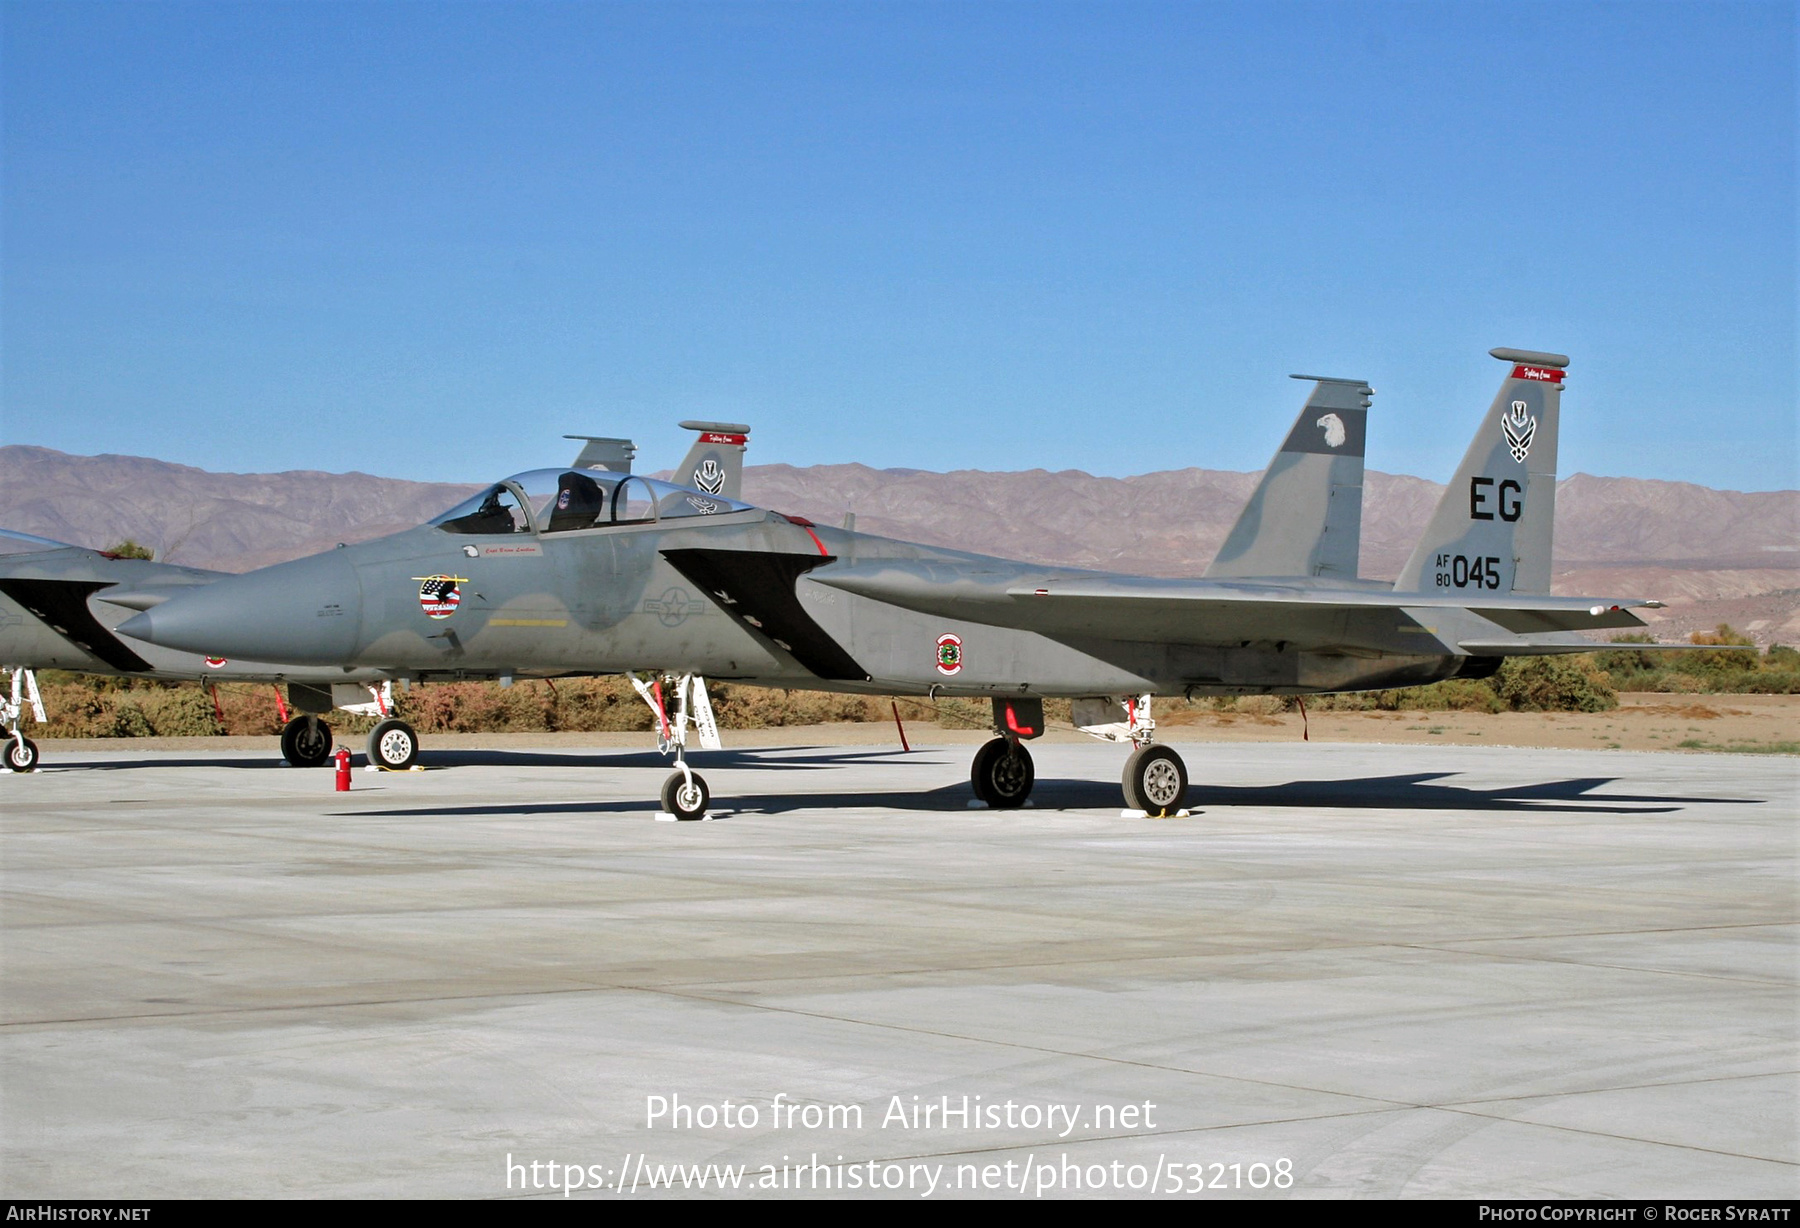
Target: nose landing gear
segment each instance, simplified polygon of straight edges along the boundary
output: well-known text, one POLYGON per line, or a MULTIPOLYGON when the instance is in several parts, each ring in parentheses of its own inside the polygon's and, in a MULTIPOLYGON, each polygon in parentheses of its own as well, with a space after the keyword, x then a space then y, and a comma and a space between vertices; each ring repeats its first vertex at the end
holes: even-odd
POLYGON ((4 757, 5 768, 14 772, 32 772, 38 765, 40 757, 37 744, 23 735, 20 729, 27 709, 39 724, 45 723, 46 716, 33 671, 15 668, 12 672, 10 698, 0 693, 0 725, 4 725, 5 748, 4 757))
POLYGON ((707 819, 710 793, 704 779, 684 762, 689 726, 698 733, 701 749, 722 749, 717 724, 703 678, 699 674, 654 676, 648 683, 633 674, 626 676, 657 719, 659 752, 675 756, 677 770, 666 779, 659 794, 663 809, 660 818, 677 821, 699 821, 707 819), (676 708, 673 714, 668 711, 664 688, 665 681, 673 692, 676 708))

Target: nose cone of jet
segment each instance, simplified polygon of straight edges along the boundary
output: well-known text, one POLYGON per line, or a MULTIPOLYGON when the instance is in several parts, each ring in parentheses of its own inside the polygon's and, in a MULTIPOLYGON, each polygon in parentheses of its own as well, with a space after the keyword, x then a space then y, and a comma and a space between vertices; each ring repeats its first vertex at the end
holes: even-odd
POLYGON ((347 664, 357 646, 361 620, 361 592, 356 570, 340 552, 332 552, 224 579, 183 592, 131 618, 117 627, 120 634, 167 647, 213 656, 295 664, 347 664))

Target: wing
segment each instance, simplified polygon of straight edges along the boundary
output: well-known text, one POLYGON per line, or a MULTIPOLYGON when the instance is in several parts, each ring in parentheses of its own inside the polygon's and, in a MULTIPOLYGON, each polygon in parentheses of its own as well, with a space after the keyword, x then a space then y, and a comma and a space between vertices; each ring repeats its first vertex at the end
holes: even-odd
POLYGON ((1219 646, 1246 641, 1285 641, 1324 647, 1343 646, 1352 621, 1386 613, 1399 625, 1421 625, 1437 611, 1469 611, 1515 635, 1643 627, 1630 609, 1657 603, 1619 599, 1565 598, 1526 594, 1396 593, 1384 588, 1311 587, 1273 583, 1178 580, 1106 575, 1052 576, 1034 580, 964 566, 916 563, 821 569, 811 577, 819 583, 923 613, 1036 632, 1058 640, 1102 639, 1219 646))

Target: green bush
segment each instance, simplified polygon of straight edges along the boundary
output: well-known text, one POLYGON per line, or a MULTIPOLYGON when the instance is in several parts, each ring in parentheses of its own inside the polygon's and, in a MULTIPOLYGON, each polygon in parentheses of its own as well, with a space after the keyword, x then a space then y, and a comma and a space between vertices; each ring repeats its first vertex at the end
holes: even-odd
POLYGON ((1606 672, 1600 669, 1590 655, 1582 654, 1567 656, 1546 656, 1508 659, 1492 680, 1493 689, 1506 708, 1515 711, 1573 711, 1592 712, 1609 710, 1618 706, 1617 695, 1606 672))

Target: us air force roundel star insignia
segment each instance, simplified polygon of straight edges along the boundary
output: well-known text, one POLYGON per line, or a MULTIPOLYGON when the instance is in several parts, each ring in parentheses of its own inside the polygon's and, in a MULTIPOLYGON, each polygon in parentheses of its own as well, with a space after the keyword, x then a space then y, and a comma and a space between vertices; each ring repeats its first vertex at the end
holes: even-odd
POLYGON ((447 619, 455 613, 460 603, 459 583, 467 583, 467 578, 440 574, 424 577, 413 577, 421 582, 419 600, 422 610, 433 620, 447 619))

